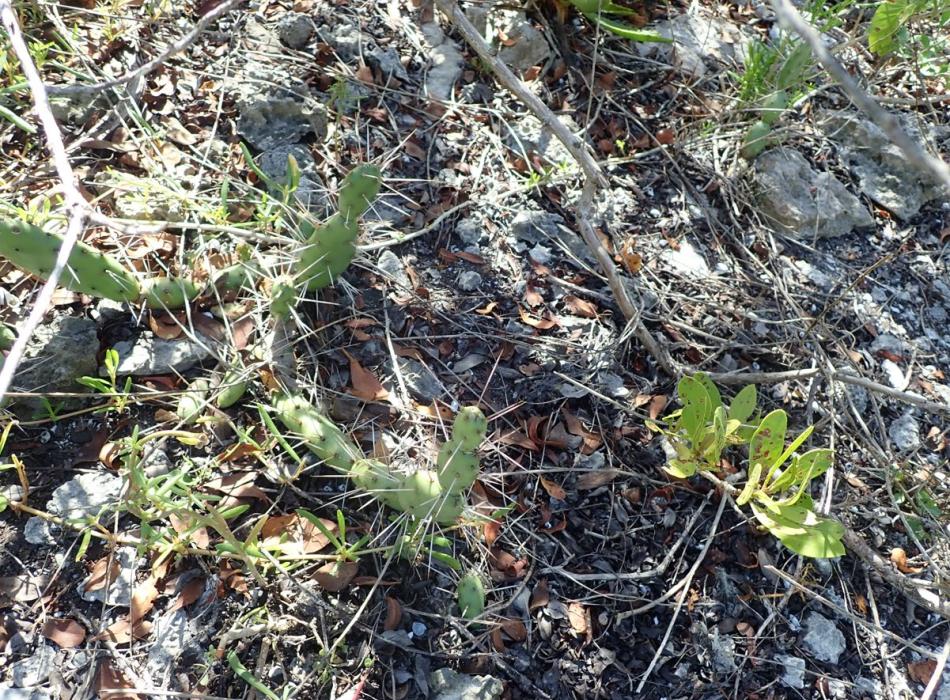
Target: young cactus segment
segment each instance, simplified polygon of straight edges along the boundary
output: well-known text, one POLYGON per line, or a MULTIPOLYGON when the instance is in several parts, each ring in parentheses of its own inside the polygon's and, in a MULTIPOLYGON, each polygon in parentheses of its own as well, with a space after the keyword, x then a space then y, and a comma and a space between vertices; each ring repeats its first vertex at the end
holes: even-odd
POLYGON ((210 387, 208 381, 203 379, 197 379, 189 385, 188 390, 180 396, 176 411, 177 415, 184 425, 189 425, 195 423, 202 414, 206 404, 206 400, 210 387))
POLYGON ((147 307, 151 309, 182 309, 198 296, 201 290, 195 283, 181 278, 167 277, 156 277, 144 281, 143 285, 144 299, 147 307))
POLYGON ((457 587, 457 599, 461 614, 465 619, 472 620, 478 617, 485 611, 485 591, 481 580, 475 572, 470 571, 460 578, 457 587))
POLYGON ((399 509, 399 497, 402 487, 400 479, 394 475, 388 466, 376 460, 366 459, 356 460, 350 471, 350 477, 356 487, 370 494, 385 505, 395 509, 399 509))
POLYGON ((15 342, 17 337, 15 331, 7 325, 0 323, 0 351, 5 350, 9 350, 15 342))
POLYGON ((357 459, 362 457, 360 450, 337 426, 301 396, 284 394, 275 399, 275 408, 280 419, 288 429, 302 437, 307 448, 329 466, 342 472, 349 473, 357 459))
MULTIPOLYGON (((77 241, 69 256, 67 266, 59 280, 60 285, 69 290, 121 302, 136 302, 140 296, 140 286, 134 274, 114 259, 81 242, 77 241)), ((17 266, 44 280, 50 275, 63 242, 62 237, 22 221, 0 221, 0 254, 17 266)))
POLYGON ((294 278, 297 283, 305 285, 310 292, 327 287, 342 275, 356 255, 355 242, 359 234, 358 219, 367 210, 378 193, 380 185, 380 173, 376 166, 365 164, 357 167, 346 176, 339 195, 339 212, 322 225, 315 228, 305 222, 301 227, 308 235, 298 257, 294 271, 294 278))
POLYGON ((477 478, 479 462, 476 450, 485 437, 487 430, 487 420, 482 412, 475 405, 462 409, 455 418, 451 437, 441 448, 437 459, 439 483, 448 494, 460 494, 472 486, 477 478))
POLYGON ((296 291, 291 278, 284 276, 276 281, 271 288, 270 297, 270 309, 271 315, 278 319, 286 319, 289 315, 291 310, 296 304, 296 291))
POLYGON ((362 164, 353 169, 345 178, 340 190, 339 199, 339 210, 346 216, 347 220, 355 220, 366 212, 378 194, 380 187, 380 172, 377 166, 369 164, 362 164))

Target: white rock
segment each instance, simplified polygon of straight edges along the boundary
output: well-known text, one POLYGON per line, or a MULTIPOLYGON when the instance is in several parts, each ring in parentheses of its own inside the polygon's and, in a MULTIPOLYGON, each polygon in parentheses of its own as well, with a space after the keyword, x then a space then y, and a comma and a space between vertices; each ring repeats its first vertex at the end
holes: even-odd
POLYGON ((833 665, 838 663, 839 658, 846 648, 846 644, 844 636, 833 622, 816 612, 810 612, 805 621, 805 634, 802 641, 806 649, 817 659, 833 665))

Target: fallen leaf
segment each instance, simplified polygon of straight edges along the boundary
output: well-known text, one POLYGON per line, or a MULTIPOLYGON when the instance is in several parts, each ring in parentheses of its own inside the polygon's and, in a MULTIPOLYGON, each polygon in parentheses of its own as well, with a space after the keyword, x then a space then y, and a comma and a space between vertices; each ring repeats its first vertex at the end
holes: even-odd
POLYGON ((518 446, 531 451, 537 451, 541 448, 527 436, 523 431, 516 429, 512 429, 504 431, 500 427, 493 436, 493 440, 502 444, 518 446))
POLYGON ((558 325, 556 321, 549 318, 540 318, 533 316, 523 309, 519 307, 519 312, 522 322, 529 326, 538 330, 548 330, 558 325))
POLYGON ((521 620, 516 619, 502 620, 501 627, 507 636, 516 642, 524 642, 527 638, 527 629, 525 625, 521 620))
POLYGON ((669 399, 667 395, 653 395, 650 400, 648 410, 648 414, 651 420, 655 420, 666 407, 668 405, 669 399))
POLYGON ((598 488, 609 483, 615 479, 621 472, 620 470, 609 468, 588 471, 579 476, 575 484, 577 490, 588 490, 598 488))
MULTIPOLYGON (((264 547, 277 549, 284 554, 295 556, 319 552, 329 544, 329 539, 309 520, 300 517, 295 513, 285 515, 269 516, 261 531, 261 543, 264 547)), ((321 518, 320 521, 329 532, 335 533, 338 527, 337 522, 321 518)))
POLYGON ((542 486, 551 498, 562 501, 566 500, 567 493, 560 485, 555 482, 544 477, 540 477, 540 482, 542 486))
POLYGON ((921 684, 926 686, 930 681, 937 667, 937 661, 934 659, 927 659, 908 663, 908 672, 912 679, 921 684))
POLYGON ((493 547, 490 551, 489 558, 489 562, 492 568, 492 576, 493 580, 508 581, 516 580, 521 578, 527 573, 527 569, 529 562, 526 558, 519 559, 507 551, 497 547, 493 547))
POLYGON ((550 594, 547 585, 547 579, 541 579, 532 592, 529 604, 529 611, 530 611, 547 606, 550 600, 550 594))
POLYGON ((914 574, 919 573, 924 570, 925 567, 916 567, 909 564, 906 552, 901 548, 892 548, 890 554, 890 560, 902 573, 909 574, 914 574))
POLYGON ((487 315, 491 314, 494 309, 498 306, 498 301, 490 301, 484 308, 475 309, 475 313, 482 315, 487 315))
POLYGON ((854 604, 859 614, 863 616, 867 614, 868 610, 868 602, 866 598, 861 594, 856 594, 854 598, 854 604))
POLYGON ((219 578, 223 586, 242 594, 245 598, 250 599, 250 592, 243 572, 235 567, 230 561, 225 560, 220 564, 219 571, 219 578))
POLYGON ((96 679, 96 690, 102 697, 106 697, 112 700, 138 700, 141 696, 135 693, 115 693, 116 690, 130 689, 134 687, 119 670, 115 668, 110 658, 105 658, 100 662, 96 679), (113 691, 105 693, 102 691, 113 691))
POLYGON ((588 612, 585 606, 579 602, 571 602, 567 608, 567 617, 572 630, 577 636, 584 636, 588 633, 589 627, 589 623, 588 612))
POLYGON ((675 142, 675 134, 673 130, 669 128, 664 128, 656 131, 655 137, 658 142, 663 145, 669 145, 675 142))
POLYGON ((96 640, 108 640, 115 644, 126 644, 131 643, 133 639, 138 640, 144 640, 150 635, 153 625, 149 621, 141 620, 133 623, 128 616, 123 616, 105 630, 93 638, 96 640))
MULTIPOLYGON (((191 578, 181 586, 177 597, 169 608, 169 612, 175 610, 187 607, 195 602, 201 597, 205 590, 206 580, 204 576, 200 575, 196 575, 191 578)), ((232 586, 236 591, 237 589, 232 586)))
POLYGON ((494 627, 490 633, 490 639, 494 650, 499 653, 503 653, 507 650, 502 637, 502 631, 500 627, 494 627))
POLYGON ((184 332, 184 324, 173 316, 165 312, 150 313, 148 319, 148 325, 152 332, 158 337, 164 340, 174 340, 181 336, 184 332))
POLYGON ((0 577, 0 604, 7 605, 16 602, 32 602, 40 597, 48 582, 46 576, 36 577, 23 574, 12 576, 0 577))
POLYGON ((169 519, 170 523, 177 534, 186 537, 182 542, 189 543, 193 543, 195 547, 202 549, 207 549, 210 543, 210 537, 208 533, 207 528, 203 526, 193 529, 195 522, 193 516, 183 513, 181 514, 170 514, 169 519))
POLYGON ((83 591, 88 592, 103 589, 112 583, 120 572, 120 565, 116 557, 112 555, 108 555, 93 563, 89 570, 89 573, 83 585, 83 591))
POLYGON ((343 351, 350 361, 350 371, 352 387, 349 393, 365 401, 373 401, 383 399, 388 395, 388 392, 373 373, 367 370, 351 355, 345 351, 343 351))
POLYGON ((399 627, 402 615, 401 607, 398 601, 393 596, 386 596, 385 600, 387 608, 387 612, 384 624, 384 631, 394 631, 399 627))
POLYGON ((130 616, 132 623, 137 622, 143 618, 151 609, 158 595, 158 591, 154 579, 148 578, 143 582, 135 586, 130 603, 130 616))
POLYGON ((593 303, 572 295, 566 295, 563 300, 567 307, 575 316, 593 319, 598 317, 597 308, 593 303))
POLYGON ((587 429, 580 419, 566 409, 562 409, 562 413, 569 433, 573 435, 581 437, 583 440, 582 454, 591 454, 602 445, 602 438, 597 434, 587 429))
POLYGON ((86 631, 79 623, 74 620, 66 618, 49 618, 44 624, 42 630, 42 635, 62 648, 73 648, 79 646, 84 640, 86 635, 86 631))
POLYGON ((323 589, 334 593, 339 592, 345 589, 350 585, 358 570, 358 562, 352 561, 345 561, 341 562, 329 562, 316 570, 311 578, 323 589))
POLYGON ((193 145, 199 141, 199 137, 189 132, 179 120, 172 116, 163 118, 160 123, 166 128, 166 136, 171 140, 181 145, 193 145))

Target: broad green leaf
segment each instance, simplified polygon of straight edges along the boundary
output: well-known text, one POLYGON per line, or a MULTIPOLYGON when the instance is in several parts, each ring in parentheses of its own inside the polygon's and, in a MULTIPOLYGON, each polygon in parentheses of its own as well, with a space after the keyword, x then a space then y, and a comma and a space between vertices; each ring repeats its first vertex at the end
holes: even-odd
POLYGON ((638 42, 669 43, 673 43, 671 39, 651 30, 639 29, 630 24, 609 19, 603 16, 592 13, 584 13, 587 18, 601 27, 623 38, 638 42))
POLYGON ((793 92, 804 80, 804 75, 812 61, 811 49, 806 43, 800 42, 784 61, 776 77, 776 87, 780 90, 788 90, 793 92))
POLYGON ((932 517, 937 518, 942 517, 943 513, 941 508, 930 492, 925 489, 920 489, 915 496, 915 501, 920 509, 932 517))
POLYGON ((748 385, 741 390, 736 396, 730 405, 728 415, 729 419, 744 423, 750 418, 756 409, 757 397, 757 391, 755 385, 748 385))
POLYGON ((787 427, 787 415, 783 409, 777 409, 764 417, 752 436, 750 443, 749 464, 760 463, 769 468, 782 453, 787 427))
POLYGON ((758 487, 763 468, 761 463, 756 463, 751 467, 748 479, 743 489, 736 500, 737 505, 744 505, 749 502, 758 487))
POLYGON ((833 451, 826 448, 820 448, 811 450, 795 458, 792 464, 777 478, 773 481, 769 488, 770 493, 779 493, 802 481, 806 483, 823 474, 833 463, 833 451))
POLYGON ((705 373, 699 372, 692 376, 704 387, 709 398, 709 415, 713 414, 717 409, 723 405, 721 395, 718 389, 705 373))
POLYGON ((876 55, 881 56, 891 53, 897 46, 896 37, 902 26, 912 13, 911 3, 906 0, 887 0, 879 4, 872 16, 868 38, 869 49, 876 55))
POLYGON ((726 424, 726 436, 729 437, 736 433, 742 425, 741 421, 734 419, 727 419, 726 424))
POLYGON ((706 418, 711 412, 708 407, 709 399, 707 392, 701 383, 692 377, 684 377, 678 384, 679 399, 683 406, 679 424, 694 445, 698 445, 703 436, 705 428, 706 418))
POLYGON ((811 510, 804 511, 798 507, 780 507, 777 513, 752 502, 752 509, 757 519, 790 550, 802 556, 817 558, 828 558, 842 556, 845 552, 841 539, 844 533, 844 527, 836 521, 818 516, 811 510))
POLYGON ((691 477, 697 473, 699 467, 696 462, 676 460, 671 460, 665 465, 665 470, 673 477, 686 479, 691 477))

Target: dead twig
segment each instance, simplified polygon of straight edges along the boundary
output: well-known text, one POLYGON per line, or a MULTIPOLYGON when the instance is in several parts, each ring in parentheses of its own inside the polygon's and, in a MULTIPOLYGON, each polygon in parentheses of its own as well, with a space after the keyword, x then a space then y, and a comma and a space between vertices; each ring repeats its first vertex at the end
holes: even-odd
POLYGON ((805 21, 788 0, 771 0, 771 4, 778 17, 806 42, 819 62, 834 78, 858 108, 868 115, 871 119, 920 171, 928 173, 950 190, 950 165, 926 152, 921 145, 908 135, 894 116, 886 111, 866 92, 857 84, 850 74, 832 55, 815 29, 805 21))

